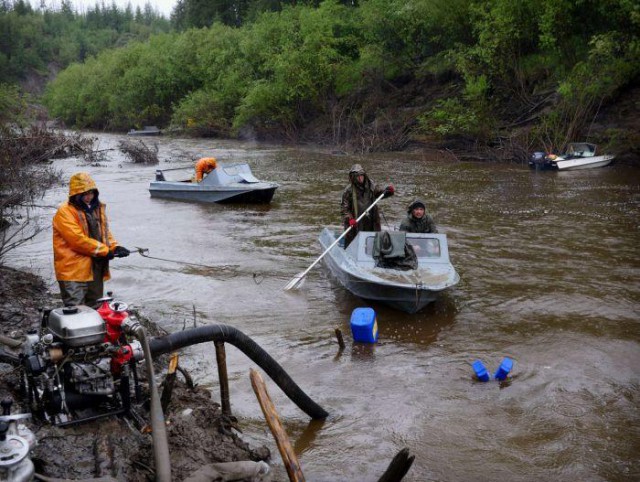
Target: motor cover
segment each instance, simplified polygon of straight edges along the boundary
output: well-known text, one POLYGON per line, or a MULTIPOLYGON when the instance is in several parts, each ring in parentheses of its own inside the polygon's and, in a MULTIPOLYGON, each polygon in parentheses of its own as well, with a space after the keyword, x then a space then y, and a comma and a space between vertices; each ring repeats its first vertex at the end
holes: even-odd
POLYGON ((106 331, 105 322, 95 309, 81 305, 79 306, 61 308, 52 310, 48 319, 48 328, 52 334, 69 347, 79 347, 101 343, 104 339, 106 331))

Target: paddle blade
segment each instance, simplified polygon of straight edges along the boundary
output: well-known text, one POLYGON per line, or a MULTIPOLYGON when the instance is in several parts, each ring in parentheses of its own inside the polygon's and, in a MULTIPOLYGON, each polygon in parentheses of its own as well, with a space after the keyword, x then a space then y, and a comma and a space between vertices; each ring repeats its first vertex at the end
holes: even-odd
POLYGON ((301 287, 303 283, 304 277, 304 273, 298 273, 283 289, 284 291, 288 291, 293 289, 297 289, 301 287))

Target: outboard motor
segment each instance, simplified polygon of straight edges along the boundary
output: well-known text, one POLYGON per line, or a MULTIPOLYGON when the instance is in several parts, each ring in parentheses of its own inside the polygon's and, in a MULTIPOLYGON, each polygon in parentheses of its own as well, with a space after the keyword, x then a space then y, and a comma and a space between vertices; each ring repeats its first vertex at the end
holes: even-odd
POLYGON ((540 151, 535 151, 537 152, 533 152, 531 156, 529 161, 529 165, 532 167, 536 167, 541 166, 545 163, 545 153, 540 151))
POLYGON ((109 297, 100 300, 102 304, 98 311, 86 306, 74 306, 55 309, 44 313, 39 334, 28 334, 21 346, 20 358, 24 368, 27 392, 33 412, 55 424, 66 425, 109 415, 128 412, 130 408, 130 384, 129 377, 132 363, 144 357, 141 345, 137 340, 128 342, 122 331, 122 323, 129 318, 126 305, 109 297), (79 412, 86 409, 97 410, 99 414, 83 415, 79 412))

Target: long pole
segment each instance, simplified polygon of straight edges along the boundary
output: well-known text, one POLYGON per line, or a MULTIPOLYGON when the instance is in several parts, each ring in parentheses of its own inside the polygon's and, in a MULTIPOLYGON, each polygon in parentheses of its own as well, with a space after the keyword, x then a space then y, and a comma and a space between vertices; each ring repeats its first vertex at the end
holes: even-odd
MULTIPOLYGON (((290 290, 296 287, 308 272, 344 237, 353 228, 350 225, 317 259, 303 272, 295 276, 284 288, 284 290, 290 290)), ((360 221, 380 200, 384 198, 385 194, 383 193, 356 219, 356 223, 360 221)))

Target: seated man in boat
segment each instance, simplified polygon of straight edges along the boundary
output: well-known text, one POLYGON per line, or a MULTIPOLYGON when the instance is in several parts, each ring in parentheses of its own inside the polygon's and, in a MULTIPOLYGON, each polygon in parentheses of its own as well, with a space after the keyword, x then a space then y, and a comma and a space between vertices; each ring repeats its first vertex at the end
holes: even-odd
POLYGON ((378 197, 384 193, 386 198, 394 195, 394 188, 391 184, 384 188, 378 187, 367 175, 361 165, 356 164, 351 167, 349 174, 349 184, 342 193, 341 212, 343 220, 343 225, 345 229, 352 228, 345 237, 345 248, 351 243, 357 234, 357 230, 366 231, 381 231, 380 215, 376 205, 357 223, 356 219, 371 206, 378 197))
POLYGON ((216 169, 217 165, 216 159, 212 157, 208 158, 202 158, 197 161, 195 167, 195 182, 201 182, 206 174, 208 174, 215 169, 216 169))
POLYGON ((417 199, 408 206, 407 212, 407 216, 401 223, 399 229, 401 231, 405 231, 411 233, 436 233, 438 232, 433 218, 426 212, 426 206, 421 200, 417 199))

